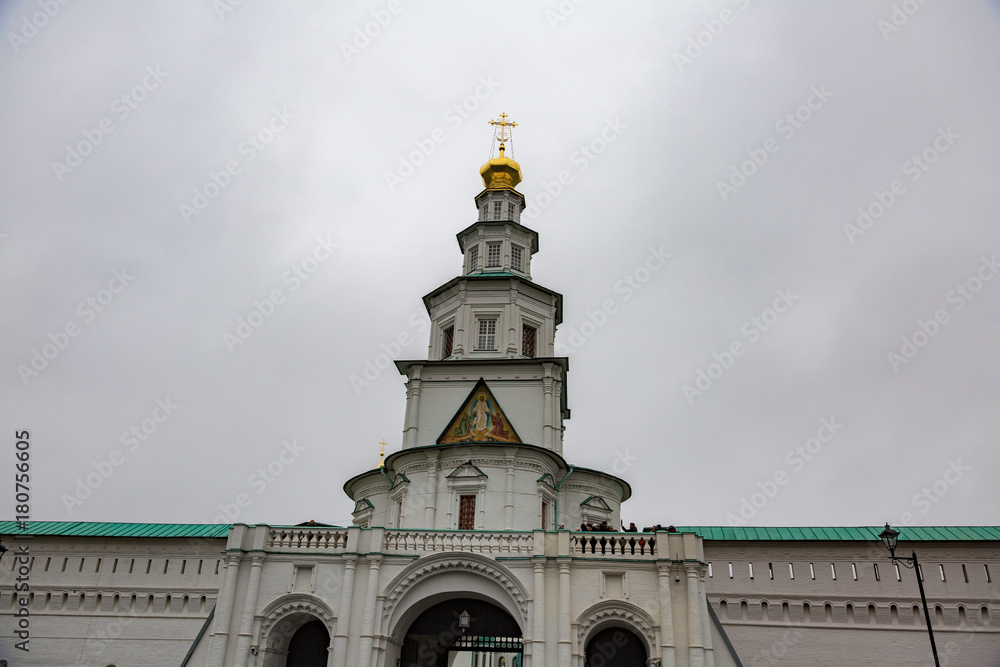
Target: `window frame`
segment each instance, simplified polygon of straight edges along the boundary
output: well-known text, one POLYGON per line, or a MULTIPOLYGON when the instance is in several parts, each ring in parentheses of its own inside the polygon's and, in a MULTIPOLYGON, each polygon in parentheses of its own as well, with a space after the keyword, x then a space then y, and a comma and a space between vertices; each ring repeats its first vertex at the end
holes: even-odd
POLYGON ((520 272, 524 273, 524 262, 523 258, 524 254, 524 250, 522 246, 511 244, 511 269, 520 272))
POLYGON ((457 526, 457 530, 475 530, 477 505, 477 500, 478 494, 474 493, 460 493, 458 497, 459 504, 458 509, 457 526), (467 526, 463 526, 463 501, 471 501, 471 516, 467 517, 471 520, 471 525, 467 526))
POLYGON ((498 351, 498 323, 499 317, 496 315, 490 315, 485 314, 476 316, 476 351, 498 351), (493 347, 486 347, 482 346, 483 336, 492 336, 493 347), (486 325, 488 329, 488 323, 492 323, 493 333, 483 333, 483 326, 486 325))
POLYGON ((539 328, 528 322, 522 322, 521 352, 523 357, 533 359, 538 357, 538 334, 539 328), (531 354, 527 353, 525 341, 528 330, 532 330, 532 345, 531 354))
POLYGON ((503 254, 503 245, 502 241, 490 241, 486 243, 486 260, 484 266, 486 268, 502 268, 503 254), (492 251, 496 248, 496 263, 491 263, 494 261, 492 251))
POLYGON ((441 356, 442 360, 451 356, 454 351, 454 322, 445 326, 442 330, 442 335, 441 356))

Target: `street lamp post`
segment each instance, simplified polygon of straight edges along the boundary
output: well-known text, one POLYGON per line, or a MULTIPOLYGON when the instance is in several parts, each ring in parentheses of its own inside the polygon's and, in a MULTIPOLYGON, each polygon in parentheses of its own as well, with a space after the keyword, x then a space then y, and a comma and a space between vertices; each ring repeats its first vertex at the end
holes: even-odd
POLYGON ((879 536, 883 543, 890 552, 890 558, 893 563, 902 563, 906 568, 914 569, 916 574, 932 651, 936 667, 940 667, 935 641, 922 580, 922 573, 914 549, 910 558, 896 557, 895 553, 899 532, 893 529, 886 523, 885 528, 879 536))

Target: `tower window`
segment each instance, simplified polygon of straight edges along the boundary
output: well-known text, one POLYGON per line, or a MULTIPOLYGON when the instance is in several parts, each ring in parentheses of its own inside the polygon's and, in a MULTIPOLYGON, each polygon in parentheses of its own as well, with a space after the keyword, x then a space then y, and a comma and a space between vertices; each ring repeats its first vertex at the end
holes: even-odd
POLYGON ((479 321, 478 326, 478 331, 477 350, 496 350, 496 319, 484 319, 479 321))
POLYGON ((498 202, 494 202, 493 213, 493 220, 500 220, 502 213, 502 202, 496 201, 498 202))
POLYGON ((501 266, 501 243, 487 243, 487 262, 486 264, 487 268, 497 267, 501 266))
POLYGON ((461 495, 459 505, 459 515, 458 530, 474 530, 475 516, 476 495, 461 495))
POLYGON ((511 269, 518 271, 523 271, 522 258, 523 252, 521 247, 514 245, 511 249, 511 269))
POLYGON ((478 262, 478 246, 473 246, 469 252, 469 272, 477 271, 479 267, 478 262))
POLYGON ((522 329, 522 354, 526 357, 531 358, 535 358, 536 354, 536 345, 537 329, 530 326, 524 325, 522 329))
POLYGON ((513 203, 508 203, 507 211, 508 213, 508 219, 512 221, 515 219, 515 207, 513 203))
POLYGON ((454 332, 454 327, 451 326, 443 330, 442 359, 444 359, 451 356, 453 350, 454 332))

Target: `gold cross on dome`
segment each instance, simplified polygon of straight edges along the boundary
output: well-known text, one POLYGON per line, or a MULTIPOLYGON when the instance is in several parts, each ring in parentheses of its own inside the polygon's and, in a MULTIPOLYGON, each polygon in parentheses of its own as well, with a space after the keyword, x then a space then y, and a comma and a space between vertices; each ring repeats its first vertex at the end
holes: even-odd
POLYGON ((380 446, 380 457, 379 468, 383 467, 383 461, 385 452, 385 448, 388 443, 384 439, 379 442, 380 446))
POLYGON ((508 121, 508 115, 505 113, 500 113, 500 120, 491 120, 487 122, 495 127, 499 126, 499 133, 496 138, 502 143, 509 139, 509 135, 507 132, 507 127, 513 128, 517 126, 517 123, 512 121, 508 121))

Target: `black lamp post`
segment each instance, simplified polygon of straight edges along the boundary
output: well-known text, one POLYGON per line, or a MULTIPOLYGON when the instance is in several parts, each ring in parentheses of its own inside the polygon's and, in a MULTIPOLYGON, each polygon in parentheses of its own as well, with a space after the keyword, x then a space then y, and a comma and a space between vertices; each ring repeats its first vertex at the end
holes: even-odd
POLYGON ((918 584, 935 665, 940 666, 929 613, 922 580, 922 573, 914 550, 910 558, 900 557, 895 556, 899 532, 893 529, 886 523, 885 528, 879 536, 883 543, 890 552, 890 558, 893 563, 901 563, 906 567, 915 570, 917 576, 918 584))

